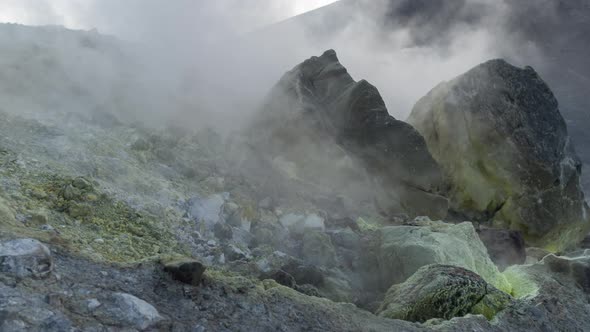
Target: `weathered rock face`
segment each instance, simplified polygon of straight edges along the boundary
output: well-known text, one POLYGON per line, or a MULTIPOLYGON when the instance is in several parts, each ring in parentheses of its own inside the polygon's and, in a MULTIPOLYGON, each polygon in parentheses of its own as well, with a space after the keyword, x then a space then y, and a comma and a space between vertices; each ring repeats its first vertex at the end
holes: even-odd
POLYGON ((348 195, 358 195, 359 200, 374 197, 382 208, 392 213, 406 213, 413 216, 424 215, 441 218, 446 215, 448 204, 446 199, 437 194, 442 184, 441 171, 427 150, 424 140, 419 133, 409 125, 390 116, 377 89, 366 81, 356 82, 339 62, 335 52, 331 49, 319 57, 312 57, 285 74, 271 92, 263 108, 256 118, 248 133, 250 145, 270 156, 274 165, 283 170, 285 175, 321 186, 330 187, 348 195))
POLYGON ((469 313, 484 314, 489 320, 510 302, 510 296, 489 285, 478 275, 468 270, 454 266, 434 264, 422 267, 409 279, 403 283, 392 286, 389 290, 378 312, 380 316, 390 318, 421 322, 434 318, 448 319, 463 316, 469 313))
POLYGON ((522 231, 529 244, 555 250, 561 250, 578 242, 587 232, 590 226, 587 215, 587 207, 580 184, 581 165, 568 136, 565 123, 559 112, 558 104, 550 89, 531 67, 520 69, 500 60, 492 60, 476 67, 465 74, 449 82, 442 83, 431 91, 416 104, 408 120, 425 137, 430 151, 443 168, 450 182, 451 190, 450 196, 452 208, 472 220, 493 220, 496 226, 522 231))

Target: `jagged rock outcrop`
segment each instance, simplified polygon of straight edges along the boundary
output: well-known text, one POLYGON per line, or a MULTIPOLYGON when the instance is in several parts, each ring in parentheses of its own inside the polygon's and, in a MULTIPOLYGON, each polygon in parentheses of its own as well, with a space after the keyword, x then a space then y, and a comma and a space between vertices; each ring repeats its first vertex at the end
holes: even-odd
POLYGON ((381 208, 390 213, 405 213, 412 216, 425 215, 440 218, 446 216, 448 204, 446 199, 438 194, 442 184, 441 171, 427 150, 424 140, 418 132, 409 125, 390 116, 377 89, 365 80, 356 82, 339 62, 335 51, 329 50, 319 57, 312 57, 285 74, 269 95, 263 108, 256 117, 247 135, 252 147, 268 156, 288 177, 306 181, 320 187, 330 187, 340 194, 357 196, 359 201, 372 197, 378 201, 381 208))
POLYGON ((498 290, 489 284, 474 272, 454 266, 433 264, 422 267, 409 279, 403 283, 392 286, 387 293, 385 299, 378 310, 378 314, 383 317, 412 321, 423 322, 433 318, 451 319, 455 317, 463 316, 469 313, 482 314, 490 320, 499 311, 505 308, 511 300, 509 295, 498 290))
POLYGON ((560 114, 557 101, 549 88, 531 67, 520 69, 501 60, 493 60, 478 66, 455 79, 440 84, 417 102, 408 120, 425 138, 431 153, 444 170, 451 186, 450 197, 452 209, 470 220, 493 220, 496 227, 522 231, 527 243, 557 251, 573 245, 580 241, 590 228, 584 196, 580 186, 581 164, 575 152, 567 132, 566 124, 560 114))

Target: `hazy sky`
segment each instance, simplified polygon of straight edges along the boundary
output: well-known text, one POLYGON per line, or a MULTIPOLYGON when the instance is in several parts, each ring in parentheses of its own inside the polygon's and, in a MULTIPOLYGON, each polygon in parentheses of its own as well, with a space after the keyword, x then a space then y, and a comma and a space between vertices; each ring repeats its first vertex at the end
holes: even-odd
POLYGON ((244 32, 306 12, 334 2, 337 0, 178 0, 169 1, 165 0, 0 0, 0 22, 20 23, 27 25, 62 25, 74 29, 97 29, 101 32, 129 39, 140 39, 153 32, 142 30, 147 24, 134 24, 151 21, 155 27, 160 23, 165 26, 171 22, 184 22, 188 22, 208 20, 235 32, 244 32))
POLYGON ((448 80, 485 61, 502 55, 520 43, 499 33, 509 9, 505 4, 508 0, 474 0, 432 1, 434 15, 427 20, 418 15, 410 20, 393 20, 393 25, 384 14, 393 9, 392 4, 411 3, 415 1, 365 0, 343 2, 335 8, 268 29, 259 29, 267 25, 328 4, 335 0, 0 0, 0 21, 37 25, 56 24, 75 29, 97 29, 100 33, 114 35, 124 40, 140 41, 143 47, 141 52, 158 79, 148 82, 155 87, 173 89, 170 79, 162 79, 180 73, 178 81, 186 81, 185 76, 192 75, 195 83, 191 92, 201 108, 211 108, 217 113, 245 113, 247 108, 253 109, 285 72, 305 59, 331 48, 336 50, 341 61, 356 80, 365 79, 379 88, 391 114, 400 119, 405 119, 416 101, 443 80, 448 80), (485 8, 485 14, 477 24, 469 24, 470 18, 485 8), (431 42, 419 44, 412 41, 416 36, 431 42))

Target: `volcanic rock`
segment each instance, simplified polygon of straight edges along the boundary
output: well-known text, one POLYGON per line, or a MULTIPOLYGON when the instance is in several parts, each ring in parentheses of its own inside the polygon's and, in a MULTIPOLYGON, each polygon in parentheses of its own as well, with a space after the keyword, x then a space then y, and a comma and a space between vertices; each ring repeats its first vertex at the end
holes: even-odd
POLYGON ((448 201, 438 194, 442 185, 441 171, 427 149, 423 138, 412 126, 397 120, 389 114, 377 88, 363 80, 356 82, 339 62, 335 51, 329 50, 319 57, 312 57, 285 74, 269 95, 263 108, 257 115, 247 134, 251 146, 267 155, 290 178, 302 180, 320 187, 327 187, 361 200, 371 196, 376 200, 381 209, 389 213, 406 213, 413 216, 426 215, 436 218, 442 218, 447 214, 448 201))
POLYGON ((560 113, 557 100, 547 85, 531 67, 517 68, 502 60, 493 60, 482 64, 455 79, 440 84, 417 102, 408 120, 425 138, 429 149, 444 171, 451 185, 450 196, 452 209, 472 220, 493 220, 496 227, 521 231, 528 244, 558 251, 574 245, 580 241, 590 228, 584 196, 580 186, 581 164, 568 135, 566 124, 560 113))
POLYGON ((432 264, 441 264, 458 266, 472 271, 478 274, 487 282, 504 291, 510 292, 511 287, 506 279, 490 259, 484 245, 480 240, 472 224, 467 222, 456 225, 429 221, 431 222, 422 222, 422 226, 391 226, 380 229, 381 243, 377 256, 381 275, 381 282, 385 288, 404 281, 411 276, 421 267, 432 264))
POLYGON ((466 269, 447 265, 429 265, 421 268, 409 279, 405 282, 391 287, 378 311, 379 315, 383 317, 421 322, 434 318, 450 319, 454 317, 462 316, 468 313, 484 314, 490 319, 510 302, 510 296, 487 284, 480 276, 466 269))

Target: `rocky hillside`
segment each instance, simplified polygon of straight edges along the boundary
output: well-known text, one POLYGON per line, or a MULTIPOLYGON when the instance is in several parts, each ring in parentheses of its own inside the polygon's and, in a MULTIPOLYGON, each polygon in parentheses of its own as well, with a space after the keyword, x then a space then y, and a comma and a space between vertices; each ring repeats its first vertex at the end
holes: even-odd
MULTIPOLYGON (((133 55, 120 50, 129 46, 93 33, 11 26, 4 32, 13 43, 0 68, 3 100, 0 110, 0 331, 514 331, 583 331, 590 326, 589 292, 590 254, 571 241, 572 251, 551 253, 544 248, 531 247, 517 231, 482 227, 469 221, 456 224, 446 217, 446 202, 453 184, 426 146, 427 141, 412 126, 390 117, 376 88, 365 81, 355 82, 332 50, 299 64, 279 81, 254 119, 238 134, 224 137, 211 129, 158 125, 129 120, 139 102, 123 85, 100 95, 78 90, 89 83, 61 73, 77 72, 77 64, 92 55, 117 68, 133 55), (62 41, 71 46, 67 59, 55 51, 62 41)), ((108 87, 112 80, 87 67, 95 85, 108 87)), ((555 130, 556 140, 548 140, 548 151, 559 150, 563 132, 555 130)), ((562 128, 558 115, 551 113, 555 128, 562 128)), ((579 176, 578 170, 571 170, 569 179, 579 176)), ((487 78, 475 77, 485 87, 487 78)))
MULTIPOLYGON (((586 37, 590 32, 590 3, 586 0, 544 0, 536 2, 508 1, 486 1, 457 0, 441 1, 415 0, 342 0, 331 5, 291 19, 272 29, 288 31, 294 27, 304 26, 305 35, 319 42, 329 42, 342 31, 349 29, 361 16, 368 21, 378 22, 386 28, 383 34, 409 28, 405 47, 432 47, 445 55, 445 49, 463 29, 474 31, 480 29, 491 32, 497 39, 493 50, 497 56, 505 58, 511 62, 533 66, 550 86, 560 103, 560 108, 582 161, 586 165, 590 164, 590 137, 587 125, 590 120, 590 103, 587 97, 590 86, 590 42, 586 37), (498 8, 501 12, 498 18, 498 8)), ((585 188, 590 189, 590 172, 586 172, 581 179, 585 188)), ((409 108, 398 112, 410 112, 409 108)))

